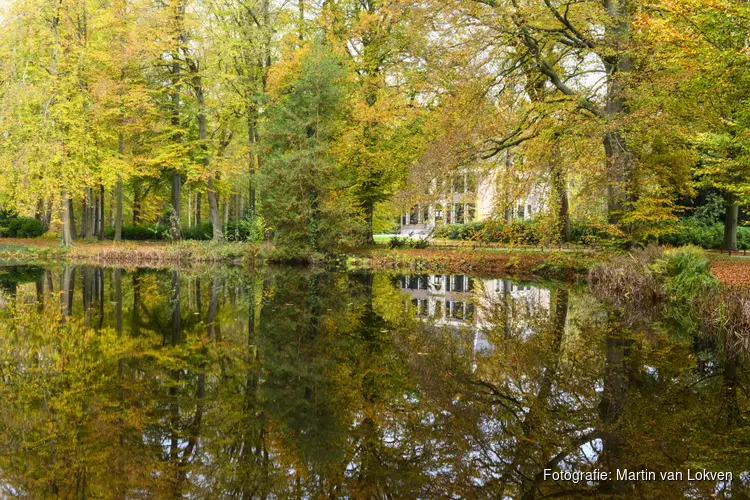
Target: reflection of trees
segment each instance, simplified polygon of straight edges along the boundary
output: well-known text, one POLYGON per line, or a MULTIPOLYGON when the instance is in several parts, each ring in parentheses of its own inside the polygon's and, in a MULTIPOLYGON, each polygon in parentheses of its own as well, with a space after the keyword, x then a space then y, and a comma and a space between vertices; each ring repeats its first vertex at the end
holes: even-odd
MULTIPOLYGON (((696 469, 743 471, 750 467, 746 359, 726 348, 725 340, 650 333, 647 320, 635 322, 579 290, 552 286, 550 308, 527 309, 507 292, 479 305, 488 349, 474 350, 474 328, 442 328, 405 313, 401 296, 387 276, 363 273, 350 275, 298 269, 271 269, 251 278, 224 272, 203 276, 167 271, 88 270, 68 265, 15 288, 19 309, 13 325, 0 318, 0 483, 30 497, 197 497, 264 498, 296 496, 533 498, 623 495, 648 497, 682 495, 709 496, 717 485, 655 482, 594 485, 544 482, 542 469, 647 468, 654 471, 696 469), (56 300, 43 299, 59 283, 56 300), (60 310, 70 317, 60 324, 60 310)), ((742 482, 731 485, 732 497, 743 497, 742 482)))

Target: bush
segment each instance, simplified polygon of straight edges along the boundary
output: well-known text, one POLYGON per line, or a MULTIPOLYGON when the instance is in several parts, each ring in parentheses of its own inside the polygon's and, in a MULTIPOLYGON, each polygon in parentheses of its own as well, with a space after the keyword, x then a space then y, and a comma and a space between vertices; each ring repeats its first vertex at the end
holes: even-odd
POLYGON ((428 248, 429 244, 429 240, 426 238, 421 238, 419 239, 413 240, 411 246, 416 249, 423 249, 428 248))
MULTIPOLYGON (((121 235, 123 240, 141 241, 152 240, 163 240, 167 238, 169 233, 169 228, 163 224, 155 223, 157 224, 145 225, 123 225, 121 229, 121 235)), ((114 228, 110 227, 105 229, 105 238, 110 239, 114 238, 114 228)))
POLYGON ((575 219, 571 221, 571 242, 586 245, 599 245, 605 243, 617 246, 621 246, 620 244, 625 242, 624 236, 616 226, 608 223, 597 220, 585 219, 575 219))
POLYGON ((235 221, 230 221, 227 225, 225 237, 230 241, 238 241, 259 242, 263 241, 266 227, 264 219, 258 215, 254 217, 246 218, 235 221))
POLYGON ((477 221, 466 224, 455 224, 440 226, 435 231, 436 237, 458 240, 469 240, 493 243, 525 244, 532 245, 537 244, 540 240, 541 229, 539 223, 532 219, 514 221, 510 224, 498 221, 477 221))
POLYGON ((392 249, 405 247, 407 243, 407 239, 405 238, 401 238, 397 236, 394 236, 390 239, 389 244, 389 248, 392 249))
POLYGON ((212 239, 213 234, 212 225, 210 222, 206 222, 190 227, 183 227, 181 231, 182 239, 189 240, 207 241, 212 239))
POLYGON ((403 237, 394 236, 389 240, 388 246, 390 249, 405 248, 424 249, 429 247, 429 240, 426 238, 420 238, 414 239, 403 237))
POLYGON ((6 212, 0 212, 0 237, 34 238, 43 235, 45 231, 41 223, 36 218, 22 217, 6 212))
MULTIPOLYGON (((722 223, 705 223, 701 220, 696 218, 690 217, 680 222, 672 233, 661 238, 661 242, 669 245, 676 246, 695 245, 707 249, 720 249, 723 242, 723 238, 724 228, 722 223)), ((738 249, 743 250, 750 249, 750 227, 740 226, 737 231, 737 241, 738 249)))
POLYGON ((17 223, 15 226, 16 233, 16 237, 23 238, 32 238, 41 236, 45 232, 41 222, 34 218, 21 217, 16 219, 17 223))
POLYGON ((438 226, 435 231, 435 237, 457 240, 469 240, 473 239, 484 230, 485 225, 485 221, 477 221, 466 224, 453 224, 438 226))
POLYGON ((666 250, 650 267, 651 271, 663 278, 665 291, 670 300, 682 304, 687 303, 695 294, 697 290, 710 290, 719 285, 718 280, 713 276, 710 270, 710 262, 702 249, 696 246, 689 245, 683 247, 666 250))

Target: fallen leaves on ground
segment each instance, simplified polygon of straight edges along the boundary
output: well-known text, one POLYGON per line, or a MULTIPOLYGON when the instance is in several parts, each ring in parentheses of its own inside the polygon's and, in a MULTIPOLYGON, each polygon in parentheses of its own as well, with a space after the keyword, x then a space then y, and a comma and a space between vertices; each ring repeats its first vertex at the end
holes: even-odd
POLYGON ((725 284, 731 287, 743 287, 750 286, 750 257, 720 257, 712 259, 711 269, 714 275, 725 284))

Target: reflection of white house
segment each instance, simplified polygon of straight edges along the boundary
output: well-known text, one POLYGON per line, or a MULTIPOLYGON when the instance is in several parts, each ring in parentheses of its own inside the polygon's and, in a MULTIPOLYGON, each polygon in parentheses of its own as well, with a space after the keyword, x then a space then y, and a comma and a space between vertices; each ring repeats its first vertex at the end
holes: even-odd
MULTIPOLYGON (((420 233, 431 232, 437 226, 445 224, 467 223, 487 219, 494 215, 498 198, 499 178, 497 170, 483 171, 467 170, 462 173, 455 175, 450 182, 434 180, 430 183, 428 198, 433 201, 414 204, 409 211, 399 216, 399 233, 420 233)), ((544 208, 544 198, 540 187, 536 186, 517 199, 507 202, 510 204, 508 217, 515 219, 531 218, 544 208)))
POLYGON ((541 312, 548 312, 550 308, 550 290, 524 285, 518 285, 506 279, 482 279, 461 275, 406 275, 399 278, 399 288, 408 294, 415 313, 418 317, 432 320, 437 325, 460 327, 470 327, 475 331, 474 344, 475 352, 491 347, 482 331, 493 326, 491 314, 498 305, 514 305, 504 316, 505 321, 513 325, 513 329, 525 338, 534 333, 530 320, 532 315, 541 312))

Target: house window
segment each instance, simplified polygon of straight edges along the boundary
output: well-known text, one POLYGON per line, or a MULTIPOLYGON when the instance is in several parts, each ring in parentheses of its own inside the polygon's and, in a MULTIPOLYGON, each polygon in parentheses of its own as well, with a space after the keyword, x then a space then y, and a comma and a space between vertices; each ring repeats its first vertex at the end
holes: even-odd
POLYGON ((474 309, 474 305, 470 303, 466 303, 461 301, 446 301, 445 305, 446 311, 450 318, 460 320, 469 321, 473 319, 474 309))
POLYGON ((429 206, 425 206, 422 213, 423 217, 423 223, 427 224, 430 220, 430 211, 429 206))
POLYGON ((443 276, 441 275, 435 275, 433 279, 433 289, 436 291, 440 291, 442 288, 442 284, 443 276))
POLYGON ((415 205, 410 212, 409 217, 409 224, 418 224, 418 207, 419 206, 415 205))
POLYGON ((524 207, 523 205, 519 205, 518 208, 518 218, 520 219, 524 219, 525 217, 524 207))
POLYGON ((428 303, 426 299, 412 299, 412 305, 414 306, 416 314, 419 316, 428 316, 428 303))
POLYGON ((466 192, 469 193, 475 193, 477 188, 476 174, 472 172, 470 172, 466 174, 466 192))
POLYGON ((464 205, 459 203, 455 203, 457 204, 454 204, 455 216, 455 223, 464 223, 464 205))
POLYGON ((436 301, 435 304, 435 309, 434 316, 438 318, 442 318, 443 314, 443 303, 440 301, 436 301))
POLYGON ((450 277, 446 282, 448 286, 447 287, 446 291, 453 292, 461 292, 470 291, 473 287, 473 283, 470 278, 468 278, 463 275, 456 275, 450 277))
POLYGON ((476 208, 474 203, 468 203, 467 206, 467 222, 471 222, 475 220, 476 208))
POLYGON ((462 173, 458 175, 454 175, 452 183, 453 191, 457 193, 463 193, 465 189, 464 177, 462 173))
POLYGON ((527 217, 531 217, 532 213, 532 206, 529 204, 527 207, 526 211, 527 217))
POLYGON ((434 210, 435 220, 436 224, 442 224, 443 222, 444 215, 443 214, 442 205, 438 204, 434 206, 434 210))

